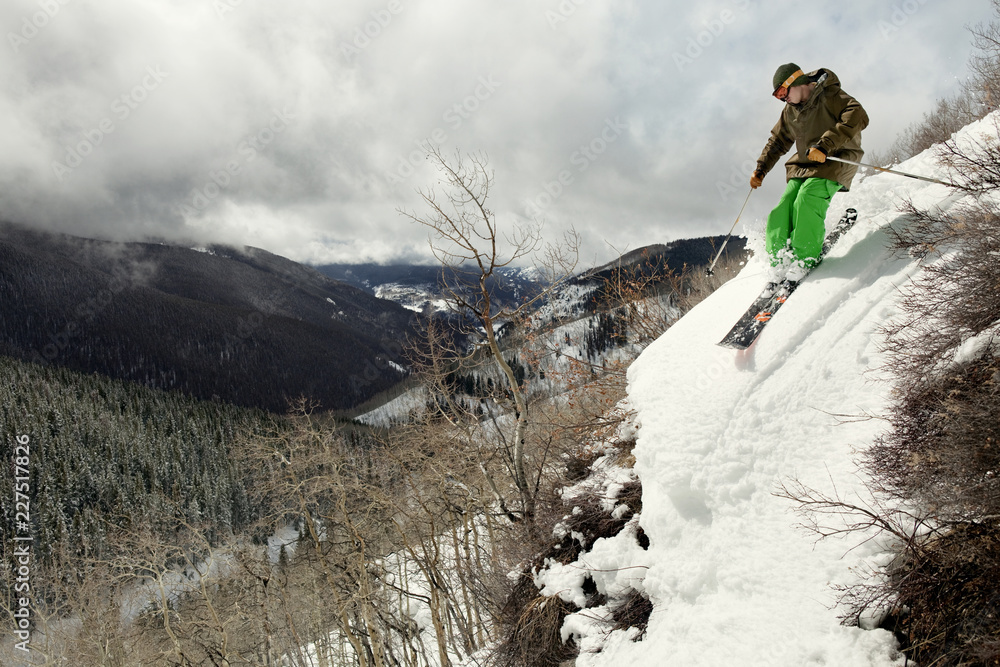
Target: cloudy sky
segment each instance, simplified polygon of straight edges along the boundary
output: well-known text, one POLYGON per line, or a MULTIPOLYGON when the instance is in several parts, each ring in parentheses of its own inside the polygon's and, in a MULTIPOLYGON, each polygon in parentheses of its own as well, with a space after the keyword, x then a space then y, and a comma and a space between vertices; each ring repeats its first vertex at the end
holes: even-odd
MULTIPOLYGON (((5 42, 0 49, 0 111, 7 127, 0 135, 0 218, 84 236, 248 244, 305 262, 422 260, 428 257, 426 231, 399 214, 400 209, 423 212, 416 190, 435 186, 438 176, 423 156, 432 142, 447 155, 483 152, 496 175, 491 204, 504 228, 536 218, 552 240, 572 225, 583 237, 583 264, 594 264, 641 245, 728 231, 747 192, 749 171, 781 109, 770 96, 772 72, 784 62, 832 69, 872 117, 862 141, 869 151, 885 151, 901 131, 931 110, 936 99, 961 92, 972 47, 968 26, 993 19, 989 0, 850 0, 797 2, 770 0, 76 0, 4 0, 0 10, 5 42)), ((744 221, 759 221, 776 201, 784 180, 777 170, 751 198, 744 221)))

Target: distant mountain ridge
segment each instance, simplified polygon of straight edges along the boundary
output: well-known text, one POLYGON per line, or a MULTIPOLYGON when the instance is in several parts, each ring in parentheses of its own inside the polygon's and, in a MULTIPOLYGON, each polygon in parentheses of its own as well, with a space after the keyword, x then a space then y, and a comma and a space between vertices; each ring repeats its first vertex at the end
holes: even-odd
POLYGON ((618 258, 598 267, 582 272, 573 281, 578 282, 606 278, 616 271, 626 268, 635 267, 660 268, 667 267, 678 274, 685 268, 696 268, 709 265, 725 242, 722 257, 743 255, 746 250, 746 237, 730 237, 727 243, 724 236, 714 236, 678 240, 664 244, 653 244, 630 251, 618 258))
POLYGON ((581 306, 584 311, 593 312, 599 309, 605 304, 607 296, 605 287, 622 279, 632 279, 640 277, 657 277, 661 279, 669 275, 679 277, 686 271, 699 271, 708 266, 721 250, 720 261, 734 257, 743 258, 747 255, 746 237, 730 237, 727 243, 725 236, 714 236, 679 240, 664 244, 653 244, 626 253, 617 259, 579 274, 569 281, 569 285, 589 289, 588 295, 581 306))
MULTIPOLYGON (((412 310, 419 311, 429 307, 434 309, 444 297, 442 286, 445 277, 440 266, 412 264, 341 264, 316 265, 315 269, 330 278, 348 283, 379 297, 395 301, 412 310)), ((692 268, 707 266, 725 242, 725 236, 714 236, 679 240, 664 244, 653 244, 627 252, 619 258, 597 267, 584 270, 571 278, 568 283, 572 285, 601 284, 622 270, 646 273, 653 271, 663 272, 664 266, 679 274, 685 267, 692 268)), ((535 295, 543 287, 538 280, 538 272, 533 269, 507 268, 500 270, 498 278, 489 282, 498 303, 512 305, 527 296, 535 295)), ((725 247, 724 256, 736 256, 745 253, 746 238, 731 237, 725 247)))
MULTIPOLYGON (((330 278, 350 284, 378 297, 394 301, 413 311, 432 310, 443 310, 444 288, 446 276, 440 265, 394 264, 381 265, 372 263, 352 264, 340 264, 316 265, 316 270, 330 278)), ((488 283, 498 305, 513 305, 538 293, 539 285, 534 269, 502 268, 497 271, 498 277, 491 279, 488 283)))
POLYGON ((413 314, 402 307, 326 277, 311 268, 259 249, 216 246, 194 249, 151 243, 120 243, 38 232, 4 223, 0 227, 0 354, 141 383, 154 388, 179 390, 199 398, 223 400, 238 405, 284 411, 292 401, 302 396, 324 409, 347 409, 398 383, 405 375, 402 344, 415 323, 413 314))

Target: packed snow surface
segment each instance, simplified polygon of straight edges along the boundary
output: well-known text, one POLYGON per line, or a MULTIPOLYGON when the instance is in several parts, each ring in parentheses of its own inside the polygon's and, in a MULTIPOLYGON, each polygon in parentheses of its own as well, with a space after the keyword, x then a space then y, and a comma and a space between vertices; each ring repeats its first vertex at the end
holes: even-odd
MULTIPOLYGON (((762 289, 765 264, 760 250, 738 276, 682 318, 636 360, 629 370, 629 401, 637 412, 636 471, 644 487, 640 525, 652 543, 646 552, 634 546, 634 532, 599 542, 587 557, 590 568, 616 571, 655 603, 645 638, 635 643, 634 631, 605 634, 597 644, 587 635, 586 610, 569 617, 564 629, 584 647, 578 667, 617 666, 884 666, 905 664, 890 632, 841 625, 835 587, 857 583, 868 569, 885 565, 888 545, 860 534, 820 540, 803 528, 793 502, 775 495, 782 485, 796 481, 851 502, 867 497, 856 456, 886 428, 883 420, 857 417, 886 413, 891 387, 878 372, 881 362, 879 327, 896 314, 900 291, 920 269, 917 259, 896 256, 887 248, 889 227, 908 224, 899 207, 908 197, 919 207, 948 209, 962 199, 947 187, 887 174, 857 179, 851 192, 835 195, 826 223, 829 230, 848 206, 859 210, 858 222, 796 291, 747 352, 736 352, 716 345, 762 289)), ((907 171, 939 178, 947 177, 928 151, 899 166, 907 171)), ((993 116, 962 131, 996 134, 993 116)), ((747 234, 757 247, 764 221, 757 221, 747 234)))

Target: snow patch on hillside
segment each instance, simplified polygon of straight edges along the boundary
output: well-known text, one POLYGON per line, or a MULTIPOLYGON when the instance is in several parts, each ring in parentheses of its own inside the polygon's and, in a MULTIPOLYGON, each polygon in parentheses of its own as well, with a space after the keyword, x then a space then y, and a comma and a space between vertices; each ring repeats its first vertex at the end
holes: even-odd
POLYGON ((355 418, 355 420, 373 427, 382 427, 387 428, 391 426, 406 422, 416 414, 420 414, 425 408, 429 399, 429 393, 423 385, 408 390, 399 396, 378 407, 355 418))

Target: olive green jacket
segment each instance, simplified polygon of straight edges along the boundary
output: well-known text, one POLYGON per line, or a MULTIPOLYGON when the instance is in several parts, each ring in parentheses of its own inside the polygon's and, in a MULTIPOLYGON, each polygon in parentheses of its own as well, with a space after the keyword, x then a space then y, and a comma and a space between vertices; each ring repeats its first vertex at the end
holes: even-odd
POLYGON ((838 77, 831 71, 822 68, 807 74, 816 84, 808 100, 799 105, 786 104, 758 161, 757 170, 766 175, 794 144, 796 153, 786 162, 786 179, 820 177, 841 183, 844 191, 848 190, 857 171, 856 166, 833 161, 818 163, 809 160, 806 156, 810 147, 816 146, 827 155, 859 162, 864 153, 861 147, 861 130, 868 126, 869 119, 867 113, 858 101, 842 90, 838 77))

